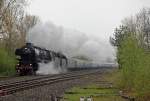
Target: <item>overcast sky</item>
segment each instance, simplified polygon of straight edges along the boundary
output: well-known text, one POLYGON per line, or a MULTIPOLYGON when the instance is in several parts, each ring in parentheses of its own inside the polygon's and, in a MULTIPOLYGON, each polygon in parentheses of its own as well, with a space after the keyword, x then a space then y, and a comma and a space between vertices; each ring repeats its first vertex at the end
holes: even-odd
POLYGON ((28 8, 28 12, 31 14, 39 16, 44 22, 46 21, 50 21, 59 26, 64 26, 62 27, 69 28, 79 30, 79 31, 87 33, 89 35, 98 37, 105 40, 109 38, 110 34, 112 34, 115 27, 119 26, 120 23, 123 18, 133 15, 138 12, 138 11, 144 7, 150 7, 150 0, 33 0, 28 8))

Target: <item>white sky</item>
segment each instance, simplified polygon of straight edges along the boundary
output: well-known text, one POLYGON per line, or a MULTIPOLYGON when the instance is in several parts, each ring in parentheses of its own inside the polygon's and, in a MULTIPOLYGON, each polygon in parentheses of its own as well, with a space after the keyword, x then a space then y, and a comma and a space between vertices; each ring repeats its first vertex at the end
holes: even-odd
POLYGON ((150 0, 33 0, 31 3, 30 7, 28 7, 28 12, 31 14, 39 16, 43 21, 50 21, 59 26, 62 26, 66 28, 76 29, 82 32, 84 32, 88 34, 89 35, 98 37, 105 40, 109 38, 110 34, 112 34, 115 27, 120 26, 118 25, 122 22, 120 21, 126 17, 133 15, 138 12, 141 8, 146 7, 150 7, 150 0))

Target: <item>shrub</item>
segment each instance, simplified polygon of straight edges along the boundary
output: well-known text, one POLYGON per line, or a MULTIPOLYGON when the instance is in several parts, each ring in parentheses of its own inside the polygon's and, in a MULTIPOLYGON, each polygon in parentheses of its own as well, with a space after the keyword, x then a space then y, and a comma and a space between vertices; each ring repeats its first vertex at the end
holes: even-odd
POLYGON ((7 51, 5 49, 1 48, 0 49, 0 75, 13 75, 15 72, 15 68, 16 60, 14 55, 9 55, 7 51))
POLYGON ((139 95, 142 95, 150 93, 150 75, 150 53, 145 51, 145 50, 138 45, 138 41, 137 40, 134 36, 131 35, 127 37, 121 42, 121 46, 117 48, 119 49, 118 50, 117 57, 119 61, 118 61, 120 65, 121 70, 120 68, 121 79, 120 86, 124 88, 125 89, 130 90, 135 92, 139 95))

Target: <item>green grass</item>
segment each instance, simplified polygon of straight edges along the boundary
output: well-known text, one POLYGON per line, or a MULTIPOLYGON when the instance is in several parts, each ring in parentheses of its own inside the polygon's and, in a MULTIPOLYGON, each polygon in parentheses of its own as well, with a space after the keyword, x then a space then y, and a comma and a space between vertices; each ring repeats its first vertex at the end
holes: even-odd
POLYGON ((105 88, 101 86, 97 85, 90 85, 83 88, 77 87, 75 87, 65 93, 64 98, 65 98, 67 99, 63 101, 79 101, 80 97, 86 97, 93 96, 91 97, 95 100, 93 101, 125 101, 125 100, 121 98, 122 97, 116 95, 118 91, 117 89, 111 88, 105 88))
POLYGON ((105 96, 103 97, 96 97, 95 96, 94 101, 125 101, 127 100, 120 98, 122 97, 116 96, 105 96))
POLYGON ((106 89, 102 88, 104 89, 99 88, 95 89, 97 88, 85 88, 87 89, 81 88, 74 88, 70 91, 68 92, 71 92, 79 94, 92 94, 105 93, 105 94, 108 93, 114 93, 117 91, 114 89, 110 89, 112 90, 108 89, 106 89))
POLYGON ((8 76, 14 75, 15 71, 15 67, 16 61, 15 56, 11 55, 9 55, 7 51, 5 49, 1 48, 0 49, 0 76, 5 76, 3 75, 8 76))

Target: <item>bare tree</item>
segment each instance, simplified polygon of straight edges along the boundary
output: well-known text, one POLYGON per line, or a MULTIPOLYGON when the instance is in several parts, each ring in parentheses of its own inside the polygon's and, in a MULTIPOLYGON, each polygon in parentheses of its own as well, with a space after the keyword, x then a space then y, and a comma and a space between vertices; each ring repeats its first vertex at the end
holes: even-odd
POLYGON ((140 39, 140 40, 144 47, 145 45, 149 50, 150 46, 150 9, 146 8, 148 9, 145 8, 143 9, 142 10, 142 11, 136 15, 136 32, 140 39))
POLYGON ((14 51, 15 48, 24 44, 25 42, 26 35, 27 33, 30 29, 32 27, 38 22, 39 18, 35 16, 27 15, 25 13, 24 9, 26 5, 27 0, 1 0, 0 3, 1 7, 0 5, 0 41, 5 47, 7 49, 11 52, 14 51))
POLYGON ((114 36, 112 37, 110 37, 110 41, 113 45, 118 46, 123 38, 124 37, 129 33, 134 35, 139 41, 139 44, 144 48, 150 49, 150 10, 149 8, 145 8, 143 9, 135 16, 130 17, 126 18, 122 21, 122 26, 121 26, 114 31, 114 36))
POLYGON ((20 6, 22 6, 19 1, 20 0, 2 0, 0 8, 0 32, 1 38, 4 42, 5 40, 5 45, 7 49, 9 46, 10 50, 11 50, 13 46, 12 43, 14 33, 15 35, 16 29, 17 20, 20 15, 19 15, 21 11, 23 11, 22 7, 20 6))

